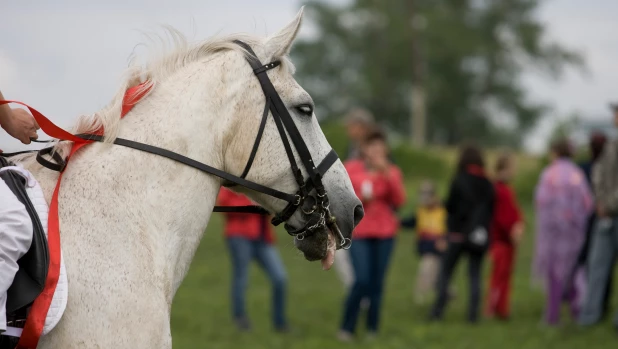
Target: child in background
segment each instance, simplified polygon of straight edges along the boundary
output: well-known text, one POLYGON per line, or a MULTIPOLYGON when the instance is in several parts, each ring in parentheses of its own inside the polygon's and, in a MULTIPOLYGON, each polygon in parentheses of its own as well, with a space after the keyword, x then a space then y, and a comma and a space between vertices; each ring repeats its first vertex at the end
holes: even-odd
POLYGON ((513 158, 508 154, 502 154, 498 159, 495 166, 496 173, 494 215, 490 229, 491 239, 491 245, 490 249, 492 264, 491 278, 488 296, 488 316, 504 320, 508 319, 510 315, 510 285, 513 273, 516 247, 524 232, 523 220, 514 194, 509 184, 513 177, 515 171, 513 158))
POLYGON ((447 247, 446 236, 446 225, 447 213, 440 200, 436 192, 436 188, 433 182, 426 181, 421 184, 419 195, 420 206, 416 212, 416 216, 403 221, 402 225, 406 227, 415 229, 417 234, 417 250, 420 258, 415 290, 415 300, 419 305, 424 304, 435 289, 440 266, 441 256, 447 247))

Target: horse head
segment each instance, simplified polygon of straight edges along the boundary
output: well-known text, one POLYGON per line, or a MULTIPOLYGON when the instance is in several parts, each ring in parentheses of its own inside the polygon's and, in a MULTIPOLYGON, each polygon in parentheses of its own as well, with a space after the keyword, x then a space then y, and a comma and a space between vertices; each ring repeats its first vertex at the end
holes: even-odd
MULTIPOLYGON (((288 55, 302 22, 302 9, 295 19, 281 30, 263 40, 251 43, 250 52, 236 52, 235 57, 230 59, 236 67, 229 69, 239 76, 232 94, 234 116, 224 137, 228 142, 224 148, 225 170, 235 174, 246 174, 247 179, 285 193, 299 193, 299 181, 291 169, 291 162, 295 162, 302 172, 302 177, 306 182, 311 176, 309 167, 317 167, 331 152, 331 148, 321 129, 314 112, 315 106, 311 96, 298 84, 293 75, 294 69, 288 55), (282 103, 280 107, 286 111, 271 108, 272 114, 268 109, 268 104, 273 102, 247 61, 247 55, 253 55, 268 68, 270 62, 282 63, 265 71, 282 103), (312 158, 308 164, 289 129, 282 132, 281 124, 278 126, 274 115, 287 112, 312 158), (254 160, 250 158, 255 142, 259 141, 254 160), (256 136, 263 120, 267 115, 261 136, 256 136), (283 144, 288 136, 291 140, 288 152, 283 144), (253 161, 249 170, 246 165, 249 161, 253 161)), ((284 217, 286 230, 295 236, 295 244, 308 260, 322 260, 324 268, 329 268, 333 261, 335 249, 343 247, 350 242, 352 231, 364 215, 361 203, 355 194, 347 173, 341 161, 337 159, 319 176, 324 189, 322 193, 313 188, 296 198, 304 200, 295 211, 289 210, 289 203, 265 194, 238 187, 234 187, 272 212, 279 213, 286 210, 290 213, 284 217), (326 217, 310 213, 321 205, 327 206, 326 217), (326 193, 326 203, 318 201, 326 193), (336 224, 322 221, 330 218, 332 223, 336 216, 336 224)))

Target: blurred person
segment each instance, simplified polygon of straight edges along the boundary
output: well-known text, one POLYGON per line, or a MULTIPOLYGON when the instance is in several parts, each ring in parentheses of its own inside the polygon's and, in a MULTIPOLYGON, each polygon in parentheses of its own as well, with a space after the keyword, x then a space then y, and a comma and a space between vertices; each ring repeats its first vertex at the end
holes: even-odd
MULTIPOLYGON (((581 325, 589 326, 599 322, 602 315, 603 301, 606 290, 605 286, 609 279, 611 271, 618 256, 618 140, 613 140, 605 145, 603 151, 592 170, 592 180, 595 196, 597 217, 592 238, 588 261, 588 279, 589 289, 579 321, 581 325)), ((618 127, 618 104, 612 104, 612 108, 615 126, 618 127)), ((618 312, 614 319, 614 326, 618 332, 618 312)))
POLYGON ((546 304, 545 319, 546 323, 553 326, 559 323, 561 303, 565 300, 569 302, 572 316, 577 317, 579 312, 580 304, 580 299, 584 290, 575 277, 569 285, 569 274, 576 264, 578 256, 585 239, 587 221, 593 207, 592 196, 583 171, 571 160, 572 150, 568 140, 560 139, 552 143, 550 155, 551 162, 542 172, 535 191, 536 225, 536 247, 533 265, 533 275, 544 283, 546 295, 546 304), (565 292, 566 288, 570 288, 570 292, 565 292))
POLYGON ((427 180, 421 184, 419 192, 420 206, 417 210, 415 215, 406 219, 401 222, 403 227, 415 229, 417 236, 417 252, 420 258, 414 295, 416 303, 420 305, 425 303, 429 296, 436 288, 437 279, 439 271, 441 257, 447 246, 446 237, 446 227, 447 213, 438 196, 434 182, 427 180))
POLYGON ((345 118, 345 124, 347 135, 349 140, 347 153, 345 159, 347 160, 360 159, 361 154, 360 153, 361 144, 371 130, 374 129, 374 116, 368 111, 361 108, 355 108, 350 111, 345 118))
POLYGON ((495 182, 494 186, 495 194, 494 211, 490 231, 491 240, 490 253, 492 264, 491 278, 488 295, 487 310, 488 316, 504 320, 510 319, 510 295, 516 249, 524 231, 524 224, 522 215, 513 190, 510 185, 515 173, 515 162, 511 154, 505 153, 499 156, 495 165, 495 182))
MULTIPOLYGON (((595 132, 590 135, 589 148, 590 152, 589 159, 579 165, 586 176, 589 185, 592 189, 592 169, 599 159, 604 147, 607 142, 607 136, 601 132, 595 132)), ((590 216, 587 227, 586 238, 585 242, 580 252, 576 266, 573 269, 571 273, 571 278, 575 277, 577 271, 582 267, 586 267, 589 256, 589 252, 596 220, 596 213, 594 210, 590 216)), ((611 293, 613 268, 611 269, 605 286, 601 285, 588 285, 588 290, 591 287, 604 287, 605 291, 603 300, 602 315, 604 316, 608 314, 610 305, 610 297, 611 293)))
MULTIPOLYGON (((248 274, 251 261, 255 260, 263 270, 267 273, 272 285, 272 320, 276 331, 285 333, 288 329, 285 313, 286 293, 286 274, 284 266, 277 250, 274 246, 275 236, 268 216, 233 212, 225 213, 225 236, 231 259, 233 270, 231 289, 232 303, 232 312, 235 324, 242 331, 247 331, 251 329, 251 324, 247 315, 245 297, 248 281, 248 274)), ((252 205, 251 201, 244 195, 235 193, 222 187, 218 199, 218 205, 227 206, 237 206, 252 205)))
POLYGON ((470 295, 468 307, 467 320, 471 323, 478 322, 481 293, 481 274, 482 262, 489 244, 489 228, 493 213, 494 199, 494 188, 490 180, 486 177, 484 157, 479 148, 468 144, 462 148, 460 154, 455 176, 451 183, 446 204, 448 215, 447 223, 448 235, 448 246, 441 263, 440 273, 438 279, 438 296, 430 314, 430 320, 442 320, 444 311, 448 300, 448 290, 452 275, 463 253, 468 254, 469 260, 470 295))
POLYGON ((402 174, 399 168, 391 164, 388 159, 389 151, 384 133, 376 129, 368 133, 361 145, 361 159, 346 161, 345 165, 357 196, 362 200, 365 211, 365 217, 354 231, 353 236, 354 241, 349 251, 354 271, 355 278, 344 305, 343 318, 338 338, 343 341, 348 341, 353 338, 363 298, 369 298, 369 303, 367 322, 367 328, 369 336, 374 336, 378 330, 384 281, 389 263, 394 242, 394 238, 399 228, 399 221, 392 207, 399 207, 405 202, 405 195, 402 174))
MULTIPOLYGON (((349 142, 345 160, 360 159, 360 144, 367 134, 374 126, 374 116, 368 111, 361 108, 354 108, 346 116, 344 120, 349 142)), ((354 283, 354 272, 351 261, 349 250, 340 249, 336 251, 336 263, 334 263, 335 269, 340 279, 348 292, 354 283)), ((368 299, 365 298, 362 303, 365 310, 368 306, 368 299)))

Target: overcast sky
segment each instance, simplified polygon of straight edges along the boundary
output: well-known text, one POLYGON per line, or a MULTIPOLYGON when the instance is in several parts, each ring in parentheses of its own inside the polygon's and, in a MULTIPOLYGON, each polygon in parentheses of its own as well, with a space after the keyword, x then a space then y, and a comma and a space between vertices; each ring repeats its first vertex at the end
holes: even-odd
MULTIPOLYGON (((5 1, 2 5, 2 19, 0 23, 0 89, 7 99, 21 100, 33 106, 59 124, 66 127, 80 114, 91 113, 106 105, 118 86, 121 73, 126 68, 129 56, 138 44, 144 41, 141 32, 155 31, 161 32, 158 26, 162 24, 172 25, 192 39, 203 39, 218 33, 247 32, 261 35, 271 33, 290 21, 299 8, 297 0, 198 0, 177 0, 173 2, 158 0, 109 0, 95 5, 82 0, 55 0, 5 1)), ((547 102, 556 107, 557 113, 554 117, 577 111, 590 118, 609 118, 608 102, 618 99, 618 43, 617 26, 618 0, 549 0, 542 8, 538 16, 548 24, 550 37, 581 51, 587 56, 589 73, 586 77, 576 72, 561 81, 553 82, 530 73, 523 78, 532 98, 547 102)), ((530 140, 529 147, 535 150, 542 149, 549 125, 547 121, 530 140)), ((0 131, 0 147, 6 151, 24 149, 17 141, 10 140, 0 131)), ((300 34, 308 35, 310 28, 305 25, 300 34)))

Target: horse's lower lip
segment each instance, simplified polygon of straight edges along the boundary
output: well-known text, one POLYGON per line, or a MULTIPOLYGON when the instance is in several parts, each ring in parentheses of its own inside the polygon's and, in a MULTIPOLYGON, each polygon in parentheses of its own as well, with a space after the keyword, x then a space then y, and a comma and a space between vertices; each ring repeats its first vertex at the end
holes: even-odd
POLYGON ((310 261, 314 261, 321 260, 327 255, 327 249, 328 245, 325 238, 322 234, 326 234, 328 232, 325 230, 320 230, 302 240, 295 239, 295 243, 296 247, 302 252, 306 260, 310 261))
POLYGON ((334 263, 335 257, 335 253, 337 249, 337 245, 336 238, 332 231, 327 230, 328 237, 326 246, 325 255, 321 261, 323 270, 329 270, 334 263))

